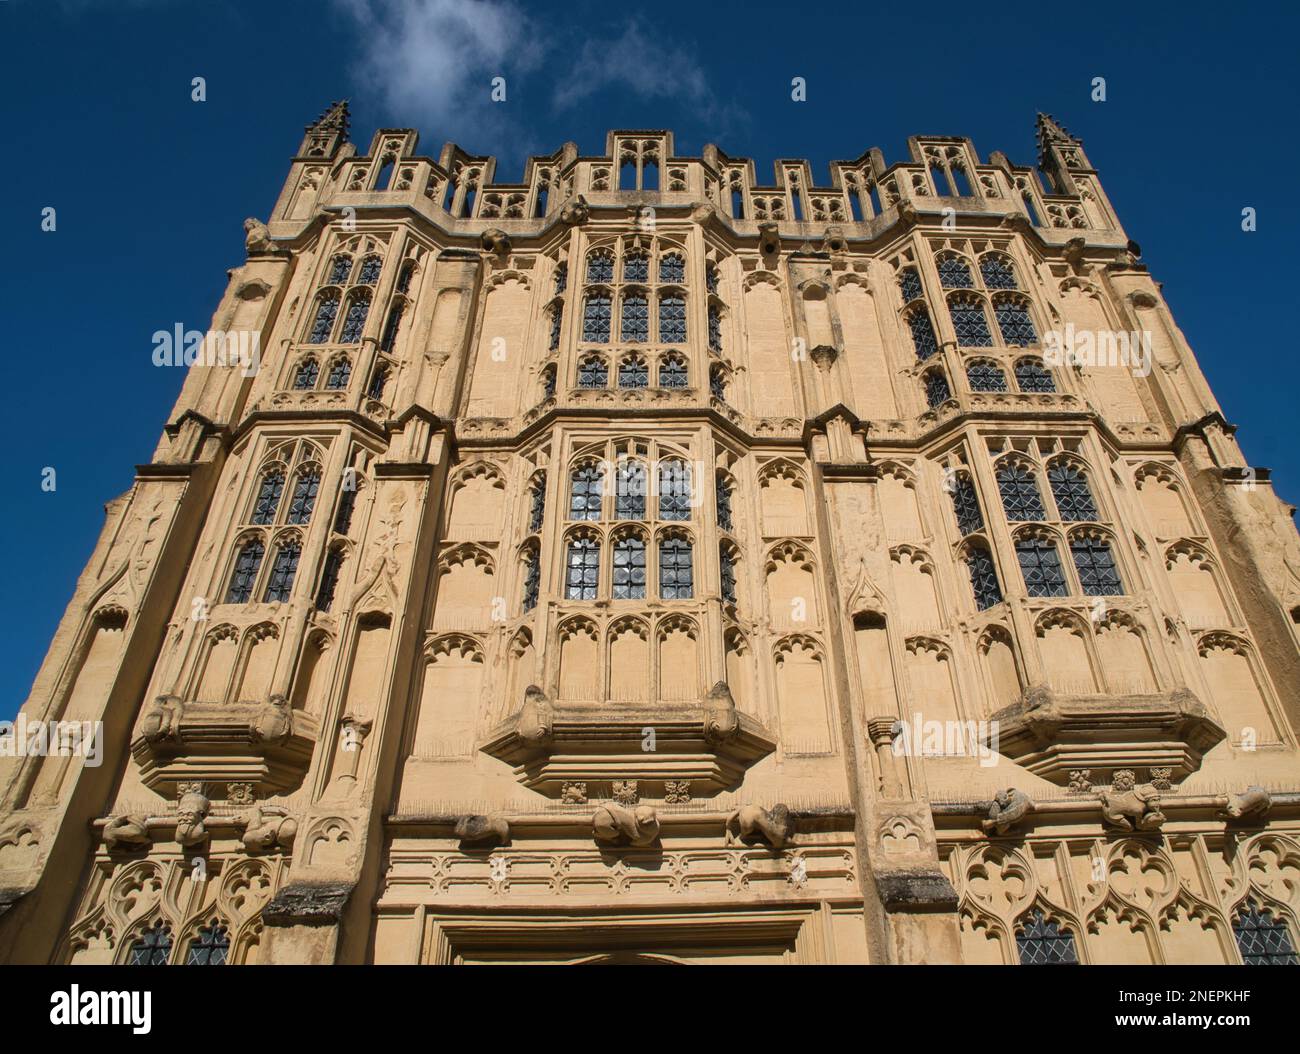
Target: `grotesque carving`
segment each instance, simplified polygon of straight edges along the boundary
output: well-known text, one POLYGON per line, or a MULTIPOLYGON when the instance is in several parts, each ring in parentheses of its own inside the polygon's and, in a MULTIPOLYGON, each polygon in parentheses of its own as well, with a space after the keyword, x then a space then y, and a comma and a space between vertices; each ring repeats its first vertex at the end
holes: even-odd
POLYGON ((531 685, 526 688, 524 702, 519 715, 518 724, 519 736, 528 741, 538 743, 543 742, 549 738, 551 733, 551 704, 545 693, 537 685, 531 685))
POLYGON ((268 701, 261 706, 252 724, 252 731, 255 739, 274 745, 279 745, 285 742, 291 733, 291 713, 288 699, 282 693, 275 693, 270 696, 268 701))
POLYGON ((243 226, 246 233, 245 245, 248 254, 274 251, 276 247, 271 237, 268 226, 255 218, 250 217, 245 220, 243 226))
POLYGON ((726 682, 718 680, 705 697, 705 735, 712 743, 732 736, 739 728, 739 720, 734 699, 726 682))
POLYGON ((632 810, 614 802, 607 802, 598 809, 593 817, 593 832, 596 840, 610 844, 629 844, 635 846, 645 846, 654 842, 659 834, 659 823, 655 809, 647 805, 641 805, 632 810))
POLYGON ((481 244, 484 251, 497 256, 504 256, 510 252, 512 243, 508 235, 503 231, 497 228, 488 228, 481 234, 481 244))
POLYGON ((1009 788, 996 794, 990 806, 987 818, 982 821, 982 827, 986 833, 1003 835, 1035 809, 1031 799, 1022 792, 1014 788, 1009 788))
POLYGON ((589 215, 589 207, 584 197, 580 193, 573 201, 563 207, 560 214, 562 222, 570 226, 586 224, 589 215))
POLYGON ((140 728, 141 733, 148 742, 179 738, 181 721, 184 709, 184 704, 180 697, 173 695, 159 695, 145 712, 140 728))
POLYGON ((711 221, 716 215, 716 210, 713 205, 704 202, 695 204, 692 210, 691 217, 693 221, 702 225, 711 221))
POLYGON ((207 797, 197 790, 190 789, 183 792, 178 802, 175 840, 182 846, 194 846, 204 841, 209 836, 204 823, 210 808, 210 803, 207 797))
POLYGON ((759 224, 759 250, 764 255, 772 255, 780 250, 780 237, 777 223, 769 221, 759 224))
POLYGON ((250 812, 242 839, 245 848, 251 852, 268 850, 276 848, 288 849, 292 844, 298 829, 297 821, 288 815, 284 809, 276 806, 256 805, 250 812))
POLYGON ((143 847, 151 842, 145 817, 137 815, 121 815, 110 818, 103 829, 103 840, 107 848, 112 851, 125 847, 143 847))
POLYGON ((498 814, 488 815, 473 814, 460 817, 455 825, 454 833, 464 843, 480 843, 491 842, 503 845, 509 841, 510 831, 508 821, 498 814))
POLYGON ((837 225, 831 225, 826 228, 823 241, 824 250, 833 254, 838 254, 847 251, 848 243, 841 226, 837 225))
POLYGON ((742 806, 731 813, 725 823, 725 844, 730 846, 738 839, 742 841, 759 836, 774 848, 780 849, 787 845, 793 835, 795 827, 794 819, 786 805, 777 803, 769 810, 753 805, 742 806))
POLYGON ((1133 770, 1117 770, 1113 775, 1112 788, 1097 792, 1102 804, 1103 818, 1107 824, 1125 831, 1158 829, 1167 819, 1160 809, 1160 793, 1149 784, 1136 785, 1133 770))
POLYGON ((1270 811, 1272 803, 1271 795, 1261 787, 1250 786, 1240 793, 1229 795, 1225 807, 1218 813, 1221 819, 1240 822, 1261 819, 1270 811))

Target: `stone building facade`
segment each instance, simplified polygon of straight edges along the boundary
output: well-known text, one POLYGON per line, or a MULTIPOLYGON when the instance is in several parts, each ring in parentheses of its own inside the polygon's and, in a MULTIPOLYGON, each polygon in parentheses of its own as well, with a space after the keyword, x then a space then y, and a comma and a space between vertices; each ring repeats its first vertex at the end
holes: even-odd
POLYGON ((0 962, 338 962, 1187 963, 1285 962, 1300 939, 1300 543, 1265 470, 1251 468, 1077 137, 1040 115, 1038 166, 1019 166, 957 137, 916 137, 896 164, 874 149, 819 176, 804 161, 778 160, 772 181, 713 146, 682 158, 665 130, 612 131, 599 157, 570 145, 527 161, 521 184, 498 183, 493 160, 448 145, 430 159, 410 129, 383 129, 359 152, 340 103, 309 127, 269 221, 247 223, 247 250, 210 325, 256 361, 201 357, 131 490, 115 500, 19 722, 100 722, 103 764, 58 751, 0 758, 0 962))

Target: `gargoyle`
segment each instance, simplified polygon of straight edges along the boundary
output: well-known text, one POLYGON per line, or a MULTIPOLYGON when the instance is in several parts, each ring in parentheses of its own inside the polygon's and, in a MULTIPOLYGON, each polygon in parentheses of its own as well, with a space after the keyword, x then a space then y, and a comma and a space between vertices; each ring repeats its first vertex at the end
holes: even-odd
POLYGON ((102 836, 104 843, 110 851, 125 847, 141 847, 149 844, 151 840, 148 831, 145 817, 137 815, 122 815, 111 817, 104 827, 102 836))
POLYGON ((274 251, 276 247, 271 237, 268 226, 255 218, 250 217, 244 221, 243 227, 246 232, 245 246, 248 253, 257 253, 274 251))
POLYGON ((525 696, 518 720, 518 730, 521 738, 534 743, 545 742, 551 735, 551 704, 545 693, 537 685, 530 685, 525 690, 525 696))
POLYGON ((510 833, 508 821, 498 814, 488 815, 474 814, 460 817, 455 825, 454 833, 462 841, 468 843, 481 843, 490 841, 500 845, 508 842, 510 833))
POLYGON ((1134 773, 1128 769, 1114 772, 1111 789, 1097 791, 1102 804, 1103 819, 1111 826, 1127 831, 1159 829, 1167 819, 1160 809, 1160 793, 1150 784, 1136 785, 1134 773))
POLYGON ((593 817, 593 834, 598 841, 614 844, 629 844, 635 846, 646 846, 655 841, 658 836, 660 826, 655 809, 647 805, 640 805, 631 810, 614 802, 607 802, 597 809, 593 817))
POLYGON ((779 849, 787 845, 794 833, 796 821, 785 804, 776 804, 770 810, 754 805, 741 806, 730 814, 725 823, 725 844, 730 846, 738 839, 743 841, 760 835, 771 847, 779 849))
POLYGON ((778 252, 780 248, 780 240, 778 224, 770 221, 759 224, 759 250, 764 255, 769 255, 778 252))
POLYGON ((175 839, 182 846, 191 846, 201 843, 209 836, 204 823, 210 808, 210 803, 207 797, 196 791, 188 791, 181 796, 178 803, 175 839))
POLYGON ((825 251, 835 254, 845 252, 849 246, 841 225, 831 225, 826 228, 823 241, 823 247, 825 251))
POLYGON ((292 721, 288 699, 281 693, 275 693, 270 696, 268 701, 260 707, 252 724, 253 738, 275 745, 281 744, 290 736, 292 721))
POLYGON ((254 805, 249 814, 246 827, 241 840, 248 851, 263 851, 278 848, 288 849, 294 841, 298 828, 298 823, 279 806, 254 805))
POLYGON ((705 709, 705 732, 707 740, 714 742, 725 739, 734 734, 739 728, 739 720, 734 699, 726 682, 718 681, 707 694, 704 701, 705 709))
POLYGON ((1022 792, 1014 788, 1009 788, 996 794, 990 806, 987 818, 982 821, 982 826, 985 832, 1003 835, 1026 816, 1034 811, 1034 804, 1030 798, 1022 792))
POLYGON ((510 252, 512 243, 510 238, 503 230, 496 228, 490 228, 482 231, 481 240, 482 249, 494 255, 505 256, 510 252))
POLYGON ((561 221, 570 226, 585 224, 589 216, 589 206, 582 194, 578 194, 574 200, 561 209, 560 215, 561 221))
POLYGON ((150 704, 143 717, 140 727, 141 733, 148 742, 155 742, 165 739, 180 738, 180 725, 184 710, 184 703, 180 697, 173 695, 160 695, 150 704))
POLYGON ((1269 812, 1272 804, 1271 795, 1261 787, 1249 786, 1241 793, 1229 795, 1225 805, 1218 815, 1222 819, 1233 821, 1253 820, 1261 818, 1269 812))

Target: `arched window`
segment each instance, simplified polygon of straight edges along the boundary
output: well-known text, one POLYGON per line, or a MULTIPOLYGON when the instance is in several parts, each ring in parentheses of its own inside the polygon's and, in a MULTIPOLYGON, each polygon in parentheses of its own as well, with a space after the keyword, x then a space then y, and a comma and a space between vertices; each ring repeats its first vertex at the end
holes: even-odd
POLYGON ((571 477, 570 510, 569 518, 575 520, 600 520, 602 495, 604 486, 602 469, 598 463, 587 462, 574 469, 571 477))
POLYGON ((385 323, 379 343, 379 350, 386 354, 392 351, 399 330, 405 307, 405 302, 399 300, 392 305, 385 323))
POLYGON ((1054 921, 1048 920, 1040 909, 1035 908, 1025 916, 1015 934, 1019 960, 1022 965, 1078 965, 1074 936, 1068 931, 1062 931, 1054 921))
POLYGON ((370 296, 361 294, 356 294, 351 298, 340 334, 339 342, 345 344, 358 343, 361 339, 370 305, 370 296))
POLYGON ((649 384, 649 370, 646 361, 639 356, 629 356, 620 363, 618 374, 618 387, 623 388, 646 388, 649 384))
POLYGON ((524 612, 532 610, 538 604, 540 585, 540 563, 538 549, 531 545, 524 553, 525 572, 524 576, 522 604, 524 612))
POLYGON ((971 545, 967 553, 967 562, 970 574, 975 601, 978 609, 983 610, 1002 602, 1003 598, 992 557, 988 549, 981 545, 971 545))
POLYGON ((1049 538, 1035 535, 1022 535, 1016 542, 1017 558, 1024 578, 1027 594, 1032 597, 1054 597, 1067 595, 1068 589, 1056 546, 1049 538))
POLYGON ((920 299, 923 295, 922 281, 916 268, 908 267, 901 271, 898 278, 901 295, 905 304, 920 299))
POLYGON ((396 291, 404 295, 409 293, 416 267, 415 262, 408 262, 402 269, 396 284, 396 291))
POLYGON ((382 265, 382 259, 377 255, 372 255, 364 258, 360 267, 357 278, 357 285, 372 286, 377 283, 382 265))
POLYGON ((981 392, 1003 392, 1008 390, 1007 378, 1000 366, 988 360, 979 360, 969 364, 967 368, 967 379, 972 391, 981 392))
POLYGON ((319 377, 320 367, 315 357, 308 357, 301 361, 294 376, 293 385, 293 390, 310 390, 314 388, 319 377))
POLYGON ((200 929, 188 949, 186 965, 208 965, 212 966, 223 965, 227 963, 230 947, 230 939, 226 927, 220 924, 219 920, 213 919, 207 926, 200 929))
POLYGON ((681 283, 685 281, 685 262, 683 257, 677 254, 671 254, 661 257, 659 268, 659 282, 681 283))
POLYGON ((659 517, 665 520, 686 520, 690 519, 691 489, 690 470, 685 462, 673 459, 661 462, 659 472, 659 517))
POLYGON ((301 543, 295 536, 286 539, 278 545, 263 600, 267 603, 282 602, 289 600, 301 552, 301 543))
POLYGON ((227 593, 225 603, 247 603, 251 598, 252 592, 265 552, 265 547, 261 538, 253 538, 244 543, 236 558, 227 593))
POLYGON ((378 363, 373 371, 370 384, 367 391, 367 398, 373 400, 380 400, 384 392, 389 373, 389 367, 383 363, 378 363))
POLYGON ((345 477, 344 484, 337 508, 333 528, 333 532, 345 535, 349 532, 356 501, 357 489, 354 474, 348 473, 345 477))
POLYGON ((310 520, 319 491, 320 473, 319 467, 311 466, 300 470, 296 480, 286 521, 291 524, 307 524, 310 520))
POLYGON ((327 552, 316 597, 315 606, 320 612, 328 612, 333 603, 343 562, 344 556, 342 549, 335 546, 327 552))
POLYGON ((717 305, 710 304, 707 311, 708 323, 708 345, 710 352, 721 353, 722 349, 721 324, 721 312, 717 305))
POLYGON ((692 547, 689 540, 681 537, 670 537, 661 539, 659 547, 659 567, 660 597, 665 600, 678 599, 690 599, 693 595, 693 586, 692 547))
POLYGON ((622 460, 619 465, 616 478, 615 515, 616 519, 644 519, 646 515, 647 475, 645 463, 637 460, 622 460))
POLYGON ((600 544, 594 537, 577 537, 570 540, 568 548, 566 578, 566 598, 573 600, 593 600, 597 598, 599 578, 600 544))
POLYGON ((726 478, 720 475, 716 477, 715 488, 716 516, 719 527, 729 531, 733 529, 732 510, 732 493, 730 484, 726 478))
POLYGON ((166 965, 171 951, 172 939, 170 928, 165 921, 159 919, 150 927, 144 930, 138 938, 131 945, 127 964, 132 966, 145 965, 166 965))
POLYGON ((951 391, 944 373, 940 370, 929 370, 923 377, 927 405, 932 409, 937 407, 951 398, 951 391))
POLYGON ((688 370, 685 362, 680 356, 670 355, 661 360, 658 371, 658 386, 662 388, 677 389, 686 388, 688 383, 688 370))
POLYGON ((907 322, 913 342, 916 355, 919 360, 924 360, 939 352, 938 342, 928 314, 923 308, 912 311, 907 317, 907 322))
POLYGON ((957 338, 958 345, 964 347, 987 347, 993 344, 982 301, 976 296, 968 294, 958 294, 949 298, 948 304, 951 318, 957 338))
POLYGON ((605 251, 598 251, 589 255, 587 261, 586 282, 591 283, 607 283, 613 281, 614 273, 614 260, 612 254, 605 251))
POLYGON ((1094 596, 1120 595, 1124 592, 1117 565, 1108 539, 1092 531, 1081 531, 1070 538, 1071 554, 1085 595, 1094 596))
POLYGON ((736 604, 736 578, 734 557, 731 548, 724 543, 719 548, 720 590, 722 601, 736 604))
POLYGON ((937 261, 937 269, 942 287, 946 289, 957 288, 974 288, 974 281, 968 264, 958 256, 947 256, 937 261))
POLYGON ((606 387, 608 379, 608 369, 603 358, 593 355, 586 358, 579 364, 578 387, 585 389, 594 389, 606 387))
POLYGON ((663 343, 683 343, 687 340, 686 325, 686 311, 684 298, 677 296, 662 296, 659 301, 659 340, 663 343))
POLYGON ((646 342, 649 338, 648 302, 645 295, 640 293, 623 295, 621 321, 621 339, 626 342, 646 342))
POLYGON ((985 287, 990 290, 1018 288, 1013 268, 1009 260, 1005 257, 995 254, 987 254, 980 258, 980 270, 985 287))
POLYGON ((965 535, 983 528, 984 524, 976 490, 972 478, 963 474, 955 477, 952 482, 951 497, 960 532, 965 535))
POLYGON ((1099 520, 1099 515, 1084 473, 1076 466, 1067 461, 1056 461, 1047 468, 1047 477, 1061 520, 1070 522, 1099 520))
POLYGON ((589 295, 584 299, 582 340, 598 343, 608 343, 610 339, 611 325, 611 297, 607 294, 598 293, 589 295))
POLYGON ((338 293, 327 293, 321 297, 317 304, 316 312, 308 339, 308 343, 318 344, 325 343, 329 341, 338 312, 340 300, 338 293))
POLYGON ((999 491, 1007 519, 1011 521, 1040 521, 1047 518, 1032 468, 1019 462, 1011 461, 1000 466, 997 471, 999 491))
POLYGON ((1300 965, 1300 959, 1285 921, 1274 916, 1270 908, 1262 908, 1254 900, 1247 900, 1233 918, 1233 931, 1244 965, 1300 965))
POLYGON ((1004 343, 1010 346, 1026 346, 1037 343, 1038 337, 1027 304, 1018 298, 1002 297, 995 301, 994 312, 1004 343))
POLYGON ((266 525, 274 522, 285 483, 285 475, 282 469, 274 468, 267 471, 261 479, 250 522, 257 525, 266 525))
POLYGON ((726 378, 725 371, 719 366, 710 367, 709 380, 710 393, 712 397, 720 400, 724 400, 726 395, 726 378))
POLYGON ((332 360, 325 386, 326 390, 345 390, 350 380, 352 366, 349 357, 341 355, 332 360))
POLYGON ((643 283, 649 281, 649 263, 648 256, 643 252, 630 252, 624 256, 623 267, 623 281, 628 282, 636 282, 643 283))
POLYGON ((340 254, 332 258, 328 280, 328 284, 341 286, 347 284, 352 269, 353 261, 351 256, 340 254))
POLYGON ((563 318, 563 305, 557 303, 551 309, 549 314, 550 320, 550 331, 548 345, 548 351, 558 350, 560 343, 563 318))
POLYGON ((1053 378, 1040 359, 1032 357, 1027 357, 1017 360, 1015 364, 1015 372, 1017 384, 1022 392, 1052 393, 1056 391, 1053 378))
POLYGON ((613 555, 613 578, 612 587, 614 599, 643 599, 646 594, 646 546, 644 538, 635 532, 626 532, 615 540, 613 555))
POLYGON ((541 529, 544 524, 546 492, 546 474, 543 470, 535 477, 530 490, 530 503, 529 532, 535 532, 541 529))

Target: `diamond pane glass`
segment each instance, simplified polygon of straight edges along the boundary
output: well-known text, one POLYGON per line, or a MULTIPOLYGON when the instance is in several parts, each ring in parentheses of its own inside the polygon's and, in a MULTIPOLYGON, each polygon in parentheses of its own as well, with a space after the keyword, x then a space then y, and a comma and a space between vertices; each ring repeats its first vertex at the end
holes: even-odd
POLYGON ((623 388, 646 388, 649 384, 649 370, 646 361, 639 358, 632 358, 623 361, 619 366, 618 377, 618 387, 623 388))
POLYGON ((603 283, 613 281, 614 263, 612 255, 605 253, 595 253, 588 257, 586 282, 591 283, 599 282, 603 283))
POLYGON ((337 294, 329 294, 321 299, 318 303, 316 313, 308 339, 308 343, 325 343, 329 340, 338 311, 340 301, 337 294))
POLYGON ((927 405, 932 409, 951 399, 951 391, 945 376, 941 371, 935 370, 925 374, 924 381, 927 405))
POLYGON ((939 351, 938 343, 928 314, 923 310, 917 310, 908 316, 907 322, 910 330, 917 358, 924 361, 939 351))
POLYGON ((325 560, 315 605, 318 610, 326 613, 330 610, 336 591, 343 560, 342 550, 336 548, 329 551, 325 560))
POLYGON ((566 579, 566 599, 593 600, 597 597, 599 574, 599 544, 596 540, 588 538, 578 538, 570 542, 568 553, 566 579))
POLYGON ((225 927, 214 920, 210 925, 199 930, 196 939, 189 944, 186 965, 225 965, 227 961, 230 945, 229 935, 225 927))
POLYGON ((226 597, 225 603, 246 603, 251 597, 253 588, 265 551, 264 543, 260 540, 254 539, 246 543, 237 555, 226 597))
POLYGON ((659 278, 660 282, 669 282, 680 283, 685 281, 685 261, 680 255, 667 255, 660 260, 659 278))
POLYGON ((1017 289, 1014 272, 1009 261, 1002 257, 994 255, 985 255, 980 262, 980 269, 985 287, 991 290, 996 289, 1017 289))
POLYGON ((1019 301, 1002 299, 996 302, 994 306, 995 315, 1004 343, 1010 346, 1026 346, 1037 343, 1038 337, 1027 307, 1019 301))
POLYGON ((967 560, 972 582, 973 591, 977 606, 981 611, 1001 602, 1003 598, 990 552, 982 546, 974 546, 969 551, 967 560))
POLYGON ((716 514, 719 527, 725 530, 733 530, 731 500, 731 489, 727 481, 719 476, 716 481, 716 514))
POLYGON ((1072 555, 1084 594, 1092 596, 1119 595, 1123 593, 1123 587, 1109 542, 1104 538, 1092 535, 1082 535, 1071 538, 1070 545, 1072 555))
POLYGON ((981 392, 1001 392, 1009 390, 1005 374, 997 364, 985 361, 970 364, 967 369, 967 378, 972 391, 981 392))
POLYGON ((1233 919, 1233 930, 1244 965, 1300 965, 1300 959, 1285 922, 1274 917, 1270 909, 1261 909, 1258 904, 1248 900, 1233 919))
POLYGON ((603 388, 607 385, 608 375, 607 367, 603 359, 593 356, 586 359, 579 366, 578 387, 586 389, 603 388))
POLYGON ((345 356, 338 356, 331 363, 325 386, 327 390, 341 390, 346 388, 349 382, 352 368, 350 360, 345 356))
POLYGON ((614 599, 640 599, 646 596, 646 547, 644 539, 637 535, 625 535, 615 542, 613 557, 613 577, 612 589, 614 599))
POLYGON ((689 599, 693 596, 692 579, 692 550, 690 542, 684 539, 668 539, 661 542, 659 548, 659 564, 660 598, 665 599, 689 599))
POLYGON ((1047 476, 1061 520, 1070 522, 1081 521, 1096 521, 1099 516, 1085 476, 1077 467, 1067 462, 1058 462, 1048 467, 1047 476))
POLYGON ((1013 463, 999 467, 997 474, 999 490, 1007 519, 1013 521, 1040 521, 1046 519, 1045 511, 1033 472, 1024 465, 1013 463))
POLYGON ((301 551, 300 543, 296 540, 289 540, 278 546, 264 597, 264 602, 283 602, 289 599, 301 551))
POLYGON ((300 472, 296 480, 287 518, 287 522, 293 524, 305 524, 309 522, 319 490, 320 474, 318 469, 312 468, 300 472))
POLYGON ((293 385, 294 390, 309 390, 315 387, 319 376, 320 368, 318 362, 313 358, 307 358, 300 364, 294 378, 293 385))
POLYGON ((621 335, 623 342, 646 342, 649 337, 648 302, 644 295, 626 295, 622 302, 621 335))
POLYGON ((993 344, 983 305, 979 300, 966 296, 956 296, 949 300, 950 314, 959 346, 966 347, 987 347, 993 344))
POLYGON ((350 301, 345 319, 340 335, 340 343, 356 343, 360 341, 370 305, 370 300, 368 296, 356 296, 350 301))
POLYGON ((583 320, 583 340, 600 343, 608 343, 610 339, 611 325, 611 301, 609 295, 592 295, 587 297, 584 303, 583 320))
POLYGON ((357 284, 369 286, 375 285, 378 280, 382 264, 381 258, 377 256, 367 256, 362 263, 357 278, 357 284))
POLYGON ((661 297, 659 304, 659 340, 664 343, 684 343, 686 339, 686 315, 685 302, 682 297, 661 297))
POLYGON ((974 288, 974 282, 969 266, 962 260, 956 257, 946 257, 938 262, 937 268, 941 284, 944 288, 974 288))
POLYGON ((686 520, 690 518, 691 489, 690 470, 684 461, 671 460, 661 463, 659 475, 659 517, 666 520, 686 520))
POLYGON ((964 535, 982 529, 984 525, 976 491, 973 481, 967 476, 958 476, 953 483, 952 500, 960 531, 964 535))
POLYGON ((170 953, 172 940, 168 927, 162 920, 158 920, 133 943, 129 952, 128 965, 166 965, 170 953))
POLYGON ((572 475, 570 506, 570 520, 600 520, 603 485, 603 472, 597 464, 588 464, 577 467, 572 475))
POLYGON ((899 283, 902 296, 905 304, 922 297, 923 291, 919 272, 914 268, 906 268, 899 274, 899 283))
POLYGON ((1017 557, 1023 574, 1028 595, 1032 597, 1048 597, 1063 596, 1067 594, 1066 582, 1055 545, 1049 539, 1033 537, 1019 539, 1016 544, 1017 557))
POLYGON ((681 359, 674 356, 664 360, 660 365, 658 373, 658 383, 660 388, 679 389, 687 387, 688 381, 688 374, 686 363, 681 359))
POLYGON ((1055 385, 1051 374, 1039 360, 1031 358, 1024 358, 1017 361, 1015 368, 1016 380, 1021 392, 1041 392, 1048 393, 1055 392, 1055 385))
POLYGON ((273 523, 283 490, 285 481, 284 473, 277 469, 264 475, 261 482, 250 523, 262 525, 273 523))
POLYGON ((645 463, 638 461, 627 461, 620 465, 617 477, 617 485, 615 501, 615 515, 617 519, 644 519, 646 511, 647 476, 645 463))
POLYGON ((648 257, 643 253, 628 254, 624 259, 623 272, 624 281, 643 283, 649 281, 649 264, 648 257))
POLYGON ((341 285, 346 284, 350 275, 353 263, 352 258, 344 254, 333 258, 329 275, 328 283, 332 285, 341 285))
POLYGON ((1047 919, 1040 909, 1034 909, 1024 919, 1021 927, 1016 932, 1016 941, 1021 965, 1077 965, 1078 961, 1073 936, 1069 931, 1061 931, 1055 922, 1047 919))

